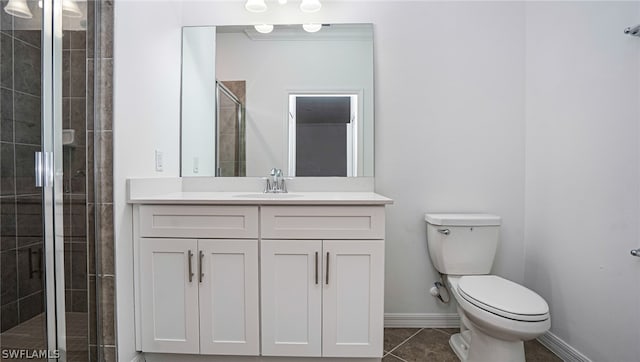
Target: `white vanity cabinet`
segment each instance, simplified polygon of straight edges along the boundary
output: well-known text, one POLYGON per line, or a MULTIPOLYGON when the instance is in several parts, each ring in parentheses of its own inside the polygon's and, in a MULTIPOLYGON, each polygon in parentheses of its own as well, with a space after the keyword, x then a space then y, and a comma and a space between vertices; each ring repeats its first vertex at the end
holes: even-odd
POLYGON ((139 206, 138 269, 139 284, 136 290, 138 299, 140 348, 143 352, 237 355, 259 355, 259 337, 257 207, 163 206, 139 206), (196 236, 224 236, 247 237, 252 239, 200 239, 196 236), (172 238, 160 238, 169 234, 172 238))
POLYGON ((289 361, 293 358, 333 361, 354 358, 359 362, 380 361, 383 353, 385 204, 392 201, 372 193, 348 194, 337 200, 326 194, 303 196, 296 200, 259 198, 239 201, 223 194, 220 201, 213 200, 179 203, 172 194, 163 205, 163 199, 136 202, 133 207, 134 241, 134 285, 137 350, 145 352, 148 361, 181 361, 181 354, 189 354, 194 361, 228 361, 230 355, 244 355, 247 361, 289 361))
POLYGON ((381 357, 383 352, 384 246, 384 207, 334 206, 273 206, 264 206, 261 211, 261 273, 262 339, 262 356, 381 357), (286 236, 300 239, 264 239, 273 236, 279 237, 286 236))

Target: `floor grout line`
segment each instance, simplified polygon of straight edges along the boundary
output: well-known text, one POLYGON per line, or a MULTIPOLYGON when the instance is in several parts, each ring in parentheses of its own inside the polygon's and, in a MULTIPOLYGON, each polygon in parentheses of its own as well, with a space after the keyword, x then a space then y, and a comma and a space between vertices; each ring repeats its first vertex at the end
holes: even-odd
POLYGON ((388 354, 390 355, 400 360, 400 361, 407 362, 408 362, 408 361, 398 356, 391 353, 388 354))
POLYGON ((449 336, 453 335, 441 329, 437 328, 433 328, 433 330, 437 331, 444 334, 448 336, 449 336))
POLYGON ((387 354, 390 354, 398 348, 404 344, 412 338, 423 330, 424 330, 424 328, 420 328, 419 330, 410 336, 400 343, 390 350, 389 350, 387 354))

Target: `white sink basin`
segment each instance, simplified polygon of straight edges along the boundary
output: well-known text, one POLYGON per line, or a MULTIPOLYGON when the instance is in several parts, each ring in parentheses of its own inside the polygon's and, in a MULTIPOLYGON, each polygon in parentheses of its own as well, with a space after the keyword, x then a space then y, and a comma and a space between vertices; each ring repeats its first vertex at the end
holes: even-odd
POLYGON ((281 199, 301 197, 303 196, 301 194, 285 193, 254 193, 252 194, 243 194, 233 195, 233 197, 246 198, 251 198, 272 199, 281 199))

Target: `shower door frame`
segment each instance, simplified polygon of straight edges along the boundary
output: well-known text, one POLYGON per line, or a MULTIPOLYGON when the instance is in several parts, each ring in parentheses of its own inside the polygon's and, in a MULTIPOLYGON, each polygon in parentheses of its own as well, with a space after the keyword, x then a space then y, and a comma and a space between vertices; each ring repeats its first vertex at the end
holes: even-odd
POLYGON ((41 177, 43 197, 43 227, 45 258, 45 279, 47 334, 49 361, 66 361, 66 341, 64 269, 63 190, 62 111, 62 66, 62 1, 54 0, 44 0, 42 12, 42 106, 42 150, 44 167, 40 175, 36 173, 36 178, 41 177), (51 352, 57 350, 59 354, 59 359, 51 352))

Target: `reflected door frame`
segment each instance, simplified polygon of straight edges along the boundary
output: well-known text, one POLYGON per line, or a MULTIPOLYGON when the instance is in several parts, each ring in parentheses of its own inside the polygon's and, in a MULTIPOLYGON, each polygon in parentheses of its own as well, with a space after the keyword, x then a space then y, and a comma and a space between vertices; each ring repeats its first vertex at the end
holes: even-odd
POLYGON ((361 174, 358 161, 361 154, 359 140, 362 132, 360 124, 361 123, 363 107, 362 103, 363 97, 363 90, 312 91, 307 90, 301 91, 291 90, 287 92, 286 113, 288 127, 287 132, 288 147, 286 156, 288 167, 288 176, 292 177, 296 177, 296 163, 297 159, 296 150, 297 123, 296 112, 297 99, 303 97, 349 97, 351 101, 350 104, 350 121, 347 125, 347 177, 354 177, 361 174))

